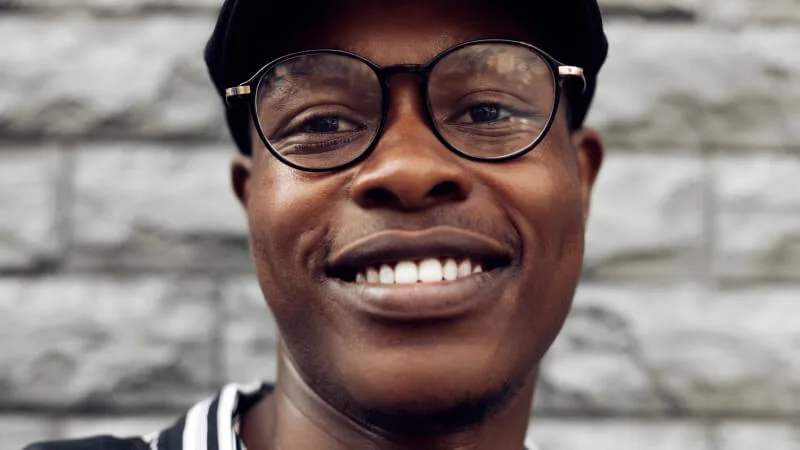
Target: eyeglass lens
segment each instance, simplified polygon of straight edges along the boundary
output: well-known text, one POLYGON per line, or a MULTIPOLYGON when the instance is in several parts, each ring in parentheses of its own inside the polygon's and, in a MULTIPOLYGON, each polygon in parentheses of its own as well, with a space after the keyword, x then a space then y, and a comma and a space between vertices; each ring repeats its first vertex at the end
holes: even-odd
MULTIPOLYGON (((472 157, 490 159, 511 155, 529 147, 540 138, 550 120, 555 103, 556 83, 550 64, 541 56, 525 46, 503 43, 482 43, 463 47, 448 54, 436 63, 429 74, 428 97, 434 125, 443 139, 452 147, 472 157)), ((383 89, 377 74, 368 64, 355 57, 333 53, 314 53, 295 57, 278 64, 265 73, 258 84, 256 109, 260 127, 267 142, 281 157, 298 166, 313 169, 331 168, 349 163, 360 156, 371 146, 379 131, 383 112, 383 89)))

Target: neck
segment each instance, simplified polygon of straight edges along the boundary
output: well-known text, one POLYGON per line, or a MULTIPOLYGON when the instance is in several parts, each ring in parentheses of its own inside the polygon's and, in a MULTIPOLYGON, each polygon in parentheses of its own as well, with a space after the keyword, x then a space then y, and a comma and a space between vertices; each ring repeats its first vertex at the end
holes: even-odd
POLYGON ((429 450, 522 450, 532 404, 536 375, 532 374, 522 388, 515 392, 505 406, 482 422, 467 430, 460 430, 432 435, 400 435, 373 427, 338 411, 311 389, 298 372, 282 347, 279 354, 278 377, 274 393, 252 409, 242 418, 240 433, 247 448, 251 450, 298 450, 312 448, 319 450, 350 450, 354 448, 366 448, 380 450, 397 450, 411 448, 429 450))

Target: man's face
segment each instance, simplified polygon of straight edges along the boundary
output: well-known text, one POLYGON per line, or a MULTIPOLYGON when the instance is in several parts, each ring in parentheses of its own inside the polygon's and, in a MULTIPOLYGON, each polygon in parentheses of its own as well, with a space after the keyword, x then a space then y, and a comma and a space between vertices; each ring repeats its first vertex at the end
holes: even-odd
MULTIPOLYGON (((336 407, 357 414, 439 413, 478 404, 491 406, 534 378, 538 364, 563 324, 579 277, 589 193, 603 154, 597 136, 589 131, 570 132, 563 109, 545 139, 531 153, 501 164, 470 161, 450 152, 435 136, 426 119, 418 77, 409 74, 391 77, 390 109, 385 131, 371 156, 355 166, 337 172, 311 173, 295 170, 274 159, 256 136, 252 158, 236 158, 233 167, 234 186, 247 212, 253 256, 259 282, 277 321, 290 358, 307 384, 336 407), (356 274, 405 261, 418 263, 427 259, 481 265, 483 272, 448 281, 408 284, 355 283, 356 274)), ((441 51, 466 40, 482 38, 516 38, 537 44, 523 24, 461 1, 458 7, 431 2, 395 2, 403 5, 351 2, 322 26, 297 33, 301 48, 336 48, 355 52, 381 65, 426 63, 441 51)))

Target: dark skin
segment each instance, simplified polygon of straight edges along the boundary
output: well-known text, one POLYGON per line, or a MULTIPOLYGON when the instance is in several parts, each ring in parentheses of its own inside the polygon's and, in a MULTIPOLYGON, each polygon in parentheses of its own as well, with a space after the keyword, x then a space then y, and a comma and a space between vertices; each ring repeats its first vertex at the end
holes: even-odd
MULTIPOLYGON (((258 138, 253 139, 253 157, 235 157, 232 166, 233 187, 247 214, 256 274, 281 330, 279 373, 275 394, 258 404, 241 421, 241 435, 249 450, 291 449, 521 449, 527 428, 539 363, 563 325, 580 275, 591 190, 602 161, 602 145, 596 132, 588 129, 570 130, 563 107, 547 137, 529 154, 502 164, 469 161, 449 151, 434 135, 426 120, 417 77, 401 74, 392 79, 389 121, 376 149, 363 163, 340 171, 317 174, 297 171, 272 158, 258 138), (509 256, 503 266, 477 277, 476 288, 463 290, 476 298, 461 309, 397 320, 361 309, 352 299, 359 291, 329 274, 338 256, 363 239, 423 238, 433 232, 462 234, 502 249, 509 256)), ((483 38, 511 38, 538 44, 535 36, 513 17, 502 17, 486 3, 400 2, 388 4, 350 2, 314 30, 297 30, 298 48, 338 48, 355 52, 379 64, 425 63, 444 49, 467 40, 483 38)), ((415 291, 397 289, 394 294, 423 299, 438 294, 434 286, 415 291)))

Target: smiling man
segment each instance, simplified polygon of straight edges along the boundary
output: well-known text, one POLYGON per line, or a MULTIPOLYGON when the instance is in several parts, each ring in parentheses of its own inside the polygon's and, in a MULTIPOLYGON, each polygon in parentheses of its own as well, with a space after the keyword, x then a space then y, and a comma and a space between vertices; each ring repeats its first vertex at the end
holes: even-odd
POLYGON ((229 126, 241 153, 232 161, 232 185, 248 217, 252 255, 262 292, 279 325, 281 340, 277 384, 229 385, 218 395, 196 405, 170 429, 134 439, 103 438, 35 445, 31 449, 269 450, 386 449, 523 450, 539 365, 567 316, 580 275, 591 189, 603 159, 599 135, 582 126, 607 49, 596 0, 501 2, 461 1, 364 1, 276 3, 260 0, 227 0, 205 54, 212 79, 226 101, 229 126))

